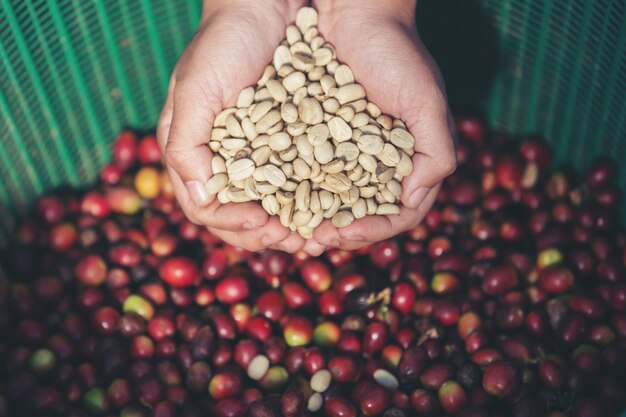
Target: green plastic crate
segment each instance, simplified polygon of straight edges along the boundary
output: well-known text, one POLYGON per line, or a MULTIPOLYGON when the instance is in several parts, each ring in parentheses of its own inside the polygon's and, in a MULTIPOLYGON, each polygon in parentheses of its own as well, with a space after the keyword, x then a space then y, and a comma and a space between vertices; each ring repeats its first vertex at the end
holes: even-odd
MULTIPOLYGON (((34 197, 55 186, 68 183, 78 185, 91 181, 110 156, 110 140, 124 127, 153 128, 166 93, 169 74, 197 24, 201 10, 200 1, 148 0, 0 0, 0 139, 0 247, 15 224, 15 214, 25 209, 34 197)), ((583 169, 593 157, 603 152, 619 159, 626 157, 626 8, 624 0, 487 0, 478 1, 420 0, 418 15, 423 36, 441 64, 449 82, 450 96, 455 107, 482 104, 490 123, 499 128, 518 133, 543 132, 557 152, 558 160, 583 169), (478 74, 477 81, 463 77, 478 74), (473 51, 467 44, 474 37, 473 51), (466 58, 460 64, 454 57, 466 58)), ((626 189, 626 169, 620 172, 619 183, 626 189)))

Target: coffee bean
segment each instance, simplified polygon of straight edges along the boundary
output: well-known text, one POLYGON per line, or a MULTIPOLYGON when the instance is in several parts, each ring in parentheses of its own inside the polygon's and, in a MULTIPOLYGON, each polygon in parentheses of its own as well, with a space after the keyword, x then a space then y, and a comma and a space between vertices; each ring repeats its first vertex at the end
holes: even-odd
POLYGON ((401 157, 399 152, 396 147, 389 143, 385 143, 382 150, 378 156, 381 162, 390 167, 395 167, 399 162, 401 157))
POLYGON ((220 128, 225 127, 226 122, 226 118, 230 115, 235 113, 237 109, 238 108, 231 107, 223 110, 215 117, 213 125, 214 128, 220 128))
POLYGON ((353 108, 354 112, 355 112, 354 116, 350 121, 350 125, 354 128, 360 128, 366 126, 370 121, 370 120, 369 116, 365 113, 361 111, 360 112, 355 108, 353 108))
POLYGON ((333 57, 333 53, 330 49, 323 47, 319 47, 319 45, 315 44, 316 41, 323 44, 323 38, 317 36, 312 42, 312 49, 314 50, 311 55, 314 60, 316 66, 324 66, 331 61, 333 57))
MULTIPOLYGON (((263 117, 272 109, 273 105, 271 101, 262 101, 257 103, 254 107, 253 111, 249 115, 252 122, 257 123, 263 117)), ((261 133, 263 132, 259 132, 257 129, 257 132, 261 133)))
POLYGON ((373 118, 377 118, 378 117, 382 114, 381 110, 376 104, 369 102, 367 103, 366 109, 367 113, 373 118))
POLYGON ((327 184, 334 190, 338 193, 349 190, 352 185, 352 182, 345 174, 340 173, 336 174, 331 174, 327 175, 325 179, 325 183, 327 184))
POLYGON ((300 158, 296 158, 293 162, 293 169, 295 174, 302 180, 308 179, 311 173, 311 169, 309 165, 302 159, 300 158))
POLYGON ((402 128, 395 128, 391 130, 391 135, 390 137, 391 143, 400 148, 406 149, 410 149, 414 147, 415 141, 414 137, 406 130, 402 128))
POLYGON ((339 65, 334 72, 334 77, 336 82, 338 86, 342 86, 351 84, 355 81, 353 73, 351 69, 346 65, 339 65))
POLYGON ((286 162, 290 162, 296 159, 298 155, 297 148, 295 145, 290 145, 288 148, 280 152, 279 151, 279 156, 282 160, 286 162))
POLYGON ((392 180, 396 172, 396 168, 388 167, 380 161, 377 165, 375 173, 377 178, 379 182, 384 184, 392 180))
POLYGON ((295 69, 300 71, 307 72, 311 70, 315 67, 315 61, 309 54, 301 52, 297 52, 299 53, 292 54, 292 58, 291 63, 295 69))
POLYGON ((248 143, 247 139, 229 138, 221 141, 221 146, 228 150, 239 150, 244 148, 248 143))
POLYGON ((227 191, 227 195, 230 201, 233 202, 238 203, 251 201, 251 200, 247 195, 243 189, 240 189, 230 186, 227 191))
POLYGON ((359 84, 354 83, 343 85, 337 89, 338 90, 334 96, 342 105, 348 103, 361 99, 365 97, 365 89, 359 84))
POLYGON ((287 102, 281 106, 281 116, 282 120, 286 123, 295 123, 298 119, 298 114, 297 107, 293 103, 287 102))
POLYGON ((271 215, 276 215, 279 213, 280 207, 279 203, 274 195, 266 195, 262 200, 262 206, 267 213, 271 215))
POLYGON ((327 141, 323 143, 314 147, 314 155, 316 160, 321 164, 325 164, 331 161, 334 155, 334 151, 333 147, 330 142, 327 141))
POLYGON ((217 173, 212 176, 206 183, 206 190, 208 194, 216 194, 227 186, 228 182, 228 176, 223 173, 217 173))
POLYGON ((289 45, 292 45, 302 39, 302 35, 301 32, 297 26, 293 25, 289 25, 286 30, 286 38, 289 45))
POLYGON ((322 211, 317 211, 319 212, 314 212, 314 213, 311 219, 307 225, 308 228, 313 229, 320 225, 323 220, 324 220, 324 216, 322 211))
POLYGON ((360 151, 366 154, 371 155, 375 155, 379 154, 383 151, 384 143, 381 137, 373 135, 361 135, 357 141, 357 145, 360 151))
POLYGON ((287 133, 283 132, 277 132, 271 135, 270 135, 268 144, 270 148, 274 151, 281 151, 287 149, 291 144, 291 138, 287 133))
POLYGON ((352 206, 352 213, 355 219, 359 219, 365 217, 367 213, 367 205, 365 199, 361 198, 359 198, 352 206))
POLYGON ((296 210, 293 215, 292 221, 295 226, 300 227, 307 225, 311 219, 313 215, 311 211, 305 210, 307 211, 296 210))
POLYGON ((263 195, 268 195, 276 193, 278 189, 279 188, 265 181, 259 181, 255 179, 258 192, 262 194, 263 195))
POLYGON ((389 130, 393 129, 393 122, 391 118, 389 116, 385 115, 381 115, 376 118, 376 122, 384 128, 384 129, 389 130))
POLYGON ((236 161, 229 165, 227 170, 229 178, 234 181, 235 180, 244 179, 251 176, 254 171, 255 167, 254 162, 250 159, 244 158, 236 161))
POLYGON ((212 169, 213 175, 221 173, 225 173, 227 171, 224 159, 220 156, 213 156, 211 160, 212 169))
POLYGON ((247 88, 242 89, 238 96, 236 102, 236 107, 239 108, 245 108, 249 107, 252 103, 254 98, 254 95, 255 91, 253 87, 247 87, 247 88))
POLYGON ((226 118, 226 128, 228 132, 231 137, 239 138, 243 138, 245 136, 241 127, 241 126, 233 113, 226 118))
POLYGON ((372 198, 368 198, 367 200, 366 198, 367 208, 367 215, 375 215, 377 211, 377 205, 373 199, 372 198))
POLYGON ((290 52, 288 46, 280 45, 275 49, 273 57, 273 64, 275 70, 279 70, 283 65, 291 62, 292 58, 291 52, 290 52))
POLYGON ((351 211, 339 211, 332 217, 331 224, 335 227, 339 228, 341 227, 345 227, 349 225, 353 222, 355 218, 351 211))
POLYGON ((395 215, 399 214, 400 210, 400 208, 396 205, 395 204, 383 203, 378 206, 376 212, 377 215, 395 215))
POLYGON ((280 81, 272 79, 267 82, 266 86, 271 96, 277 101, 281 103, 285 102, 287 98, 287 91, 280 81))
POLYGON ((350 140, 352 136, 352 130, 346 121, 339 117, 332 117, 328 123, 328 127, 331 137, 335 139, 340 142, 344 142, 350 140))
POLYGON ((330 207, 325 211, 324 216, 325 219, 331 218, 337 213, 341 205, 341 201, 338 195, 334 194, 333 195, 333 201, 330 207))
POLYGON ((331 206, 332 205, 334 200, 333 195, 331 192, 324 190, 320 190, 319 193, 320 205, 322 210, 328 210, 331 206))
POLYGON ((285 183, 287 181, 287 177, 285 175, 282 170, 274 165, 269 164, 262 167, 264 176, 269 183, 277 187, 282 187, 285 183))
POLYGON ((293 212, 294 210, 294 206, 293 202, 291 202, 284 205, 280 208, 279 215, 279 219, 281 223, 284 227, 289 227, 292 221, 293 212))
POLYGON ((281 67, 277 72, 278 77, 285 77, 289 75, 294 72, 295 72, 295 68, 291 65, 289 64, 285 64, 281 66, 281 67))
POLYGON ((329 174, 336 174, 341 172, 344 170, 345 164, 342 159, 334 159, 328 163, 321 166, 322 171, 329 174))
POLYGON ((294 194, 291 192, 284 191, 280 190, 281 191, 277 191, 275 195, 277 200, 281 206, 283 206, 289 203, 292 203, 294 199, 294 194))
POLYGON ((317 12, 315 9, 308 7, 303 7, 298 10, 296 16, 295 23, 298 28, 300 32, 305 33, 308 29, 317 26, 318 16, 317 12))
POLYGON ((343 142, 337 145, 335 152, 335 157, 347 161, 352 161, 357 159, 360 153, 358 146, 351 142, 343 142))
POLYGON ((306 81, 306 77, 302 72, 298 71, 294 71, 283 79, 282 83, 284 87, 288 92, 293 94, 296 90, 305 85, 306 81))
POLYGON ((295 191, 295 199, 296 209, 299 210, 304 211, 308 210, 310 206, 310 202, 311 188, 310 182, 305 180, 298 185, 295 191))
POLYGON ((287 127, 287 132, 290 136, 295 137, 299 136, 304 134, 307 128, 306 124, 301 122, 297 122, 295 123, 289 124, 287 127))
POLYGON ((301 120, 305 123, 310 125, 314 125, 323 122, 323 111, 319 101, 313 98, 307 97, 302 100, 298 106, 298 113, 301 120))
POLYGON ((312 146, 318 146, 327 141, 330 133, 329 127, 325 124, 320 124, 315 125, 310 128, 307 134, 307 138, 309 142, 312 146))

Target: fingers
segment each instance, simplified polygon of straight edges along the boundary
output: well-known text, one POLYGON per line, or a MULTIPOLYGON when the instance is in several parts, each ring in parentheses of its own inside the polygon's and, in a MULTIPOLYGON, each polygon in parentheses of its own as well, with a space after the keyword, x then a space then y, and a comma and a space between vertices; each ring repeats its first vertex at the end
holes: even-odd
POLYGON ((272 249, 284 251, 290 253, 294 253, 303 248, 305 244, 305 240, 301 236, 294 232, 292 232, 287 238, 280 242, 269 247, 272 249))
MULTIPOLYGON (((326 248, 331 247, 335 247, 346 250, 354 250, 369 244, 371 242, 365 241, 357 241, 344 239, 340 234, 340 230, 334 227, 329 220, 325 220, 314 230, 314 240, 318 242, 318 244, 326 248)), ((374 218, 374 215, 369 217, 374 218)))
POLYGON ((335 247, 339 246, 341 239, 338 229, 332 225, 330 220, 324 220, 313 232, 313 236, 315 240, 321 245, 328 247, 335 247))
POLYGON ((406 221, 406 213, 403 213, 402 210, 409 210, 414 211, 414 209, 407 209, 402 207, 400 215, 396 216, 367 216, 361 219, 357 219, 350 225, 344 228, 339 229, 338 232, 342 239, 357 241, 375 242, 377 241, 384 240, 392 231, 394 224, 391 218, 399 218, 403 214, 406 221))
POLYGON ((336 228, 328 221, 323 222, 314 232, 315 240, 322 245, 333 247, 337 247, 347 250, 353 250, 371 243, 381 241, 396 235, 413 227, 422 220, 434 203, 440 187, 440 185, 436 185, 427 194, 419 206, 415 209, 402 206, 399 215, 381 216, 367 216, 361 219, 356 220, 349 226, 342 228, 336 228))
POLYGON ((399 215, 381 216, 369 216, 357 220, 350 225, 344 228, 338 229, 339 235, 346 240, 357 241, 376 242, 384 240, 394 236, 413 227, 422 220, 435 201, 440 185, 437 185, 429 191, 419 206, 415 209, 402 206, 399 215))
POLYGON ((224 230, 236 231, 257 228, 266 224, 269 216, 259 205, 253 202, 239 203, 230 203, 223 205, 215 199, 208 207, 197 206, 193 201, 187 189, 182 182, 176 171, 168 167, 168 171, 170 175, 171 181, 181 208, 188 219, 195 224, 202 225, 213 228, 218 228, 224 230))
POLYGON ((323 253, 324 253, 327 248, 327 247, 319 243, 314 239, 308 239, 305 244, 303 248, 304 251, 310 255, 315 257, 319 256, 323 253))
POLYGON ((194 206, 191 213, 195 218, 199 224, 205 225, 231 231, 246 230, 254 229, 266 225, 269 215, 255 202, 235 203, 222 204, 215 200, 208 208, 194 206))
POLYGON ((406 125, 415 138, 415 148, 416 152, 412 159, 413 165, 413 172, 402 181, 403 190, 400 201, 407 207, 416 209, 433 188, 448 176, 454 172, 457 164, 454 137, 454 127, 444 98, 439 100, 434 100, 435 106, 422 106, 418 115, 414 116, 416 122, 406 125))
POLYGON ((172 119, 173 111, 173 91, 175 87, 175 79, 174 75, 172 75, 168 89, 168 92, 164 106, 160 114, 157 126, 157 138, 162 154, 164 153, 166 142, 167 144, 172 119))
POLYGON ((227 242, 231 244, 250 251, 260 251, 283 241, 289 237, 291 233, 290 230, 282 226, 277 218, 271 218, 264 226, 251 230, 238 232, 222 230, 221 229, 209 228, 210 232, 227 242))
POLYGON ((177 84, 173 91, 172 116, 167 139, 164 150, 164 159, 166 164, 177 173, 195 205, 200 206, 206 206, 214 199, 206 192, 205 185, 211 175, 211 159, 212 155, 206 144, 209 139, 215 113, 215 104, 207 95, 196 89, 191 89, 185 84, 177 84))

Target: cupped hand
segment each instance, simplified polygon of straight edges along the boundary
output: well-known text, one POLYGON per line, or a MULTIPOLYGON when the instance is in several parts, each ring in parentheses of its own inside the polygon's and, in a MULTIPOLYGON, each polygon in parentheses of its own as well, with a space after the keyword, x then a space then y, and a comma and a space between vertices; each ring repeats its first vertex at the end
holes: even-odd
POLYGON ((294 20, 297 9, 303 5, 304 0, 280 0, 269 2, 254 0, 206 0, 198 30, 179 60, 172 74, 167 98, 158 123, 158 139, 175 191, 177 199, 185 215, 194 223, 207 226, 211 232, 227 242, 248 250, 256 251, 271 247, 292 252, 301 248, 305 243, 302 238, 281 225, 277 218, 270 218, 260 205, 254 202, 221 204, 213 195, 208 195, 205 188, 206 181, 211 177, 211 162, 212 154, 207 145, 215 116, 223 109, 234 104, 239 93, 243 88, 254 84, 271 58, 275 48, 283 38, 287 24, 294 20))
POLYGON ((401 207, 399 215, 383 216, 366 216, 339 230, 326 221, 314 231, 315 242, 307 242, 305 248, 318 253, 320 247, 329 246, 350 250, 385 239, 412 228, 419 223, 434 203, 442 181, 456 169, 456 160, 453 122, 447 103, 444 83, 436 64, 420 40, 415 23, 415 1, 383 0, 365 0, 355 3, 348 0, 317 0, 314 4, 319 13, 319 32, 326 40, 335 46, 339 60, 350 66, 357 81, 363 85, 370 101, 378 105, 384 113, 403 120, 415 139, 415 154, 412 159, 414 171, 402 181, 401 207))

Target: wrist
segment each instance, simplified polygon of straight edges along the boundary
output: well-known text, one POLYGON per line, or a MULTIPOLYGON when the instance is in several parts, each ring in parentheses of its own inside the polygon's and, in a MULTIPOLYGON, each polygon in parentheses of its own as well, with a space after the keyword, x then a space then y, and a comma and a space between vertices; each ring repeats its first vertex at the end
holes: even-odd
POLYGON ((408 26, 413 26, 415 21, 415 13, 417 0, 360 0, 356 2, 353 0, 314 0, 313 5, 319 13, 336 18, 339 16, 346 18, 351 15, 369 15, 374 16, 380 19, 386 19, 399 22, 408 26))
POLYGON ((252 13, 260 13, 269 11, 280 14, 286 19, 293 19, 297 10, 306 4, 306 0, 273 0, 267 3, 259 0, 203 0, 202 20, 226 11, 235 10, 244 11, 248 11, 252 13))

